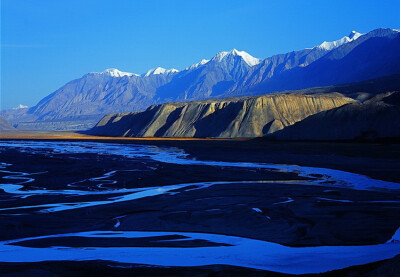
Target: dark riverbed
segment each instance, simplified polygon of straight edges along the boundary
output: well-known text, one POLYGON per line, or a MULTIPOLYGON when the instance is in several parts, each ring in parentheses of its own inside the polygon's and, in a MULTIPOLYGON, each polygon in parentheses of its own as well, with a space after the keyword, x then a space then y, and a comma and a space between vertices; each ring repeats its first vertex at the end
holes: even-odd
MULTIPOLYGON (((76 267, 78 273, 111 272, 113 268, 122 274, 128 275, 135 270, 139 274, 205 276, 209 274, 265 274, 271 270, 283 273, 314 273, 382 260, 396 256, 397 243, 387 245, 400 225, 400 187, 398 173, 399 165, 399 146, 373 144, 362 152, 363 146, 291 144, 260 144, 236 142, 229 143, 219 142, 182 142, 179 149, 161 142, 157 145, 120 144, 85 142, 19 142, 0 142, 1 163, 0 186, 1 241, 15 240, 0 247, 11 253, 18 248, 21 254, 13 258, 0 255, 1 273, 43 272, 61 274, 59 268, 65 268, 66 274, 76 267), (282 258, 295 246, 301 255, 312 250, 314 261, 318 261, 318 251, 314 254, 314 246, 345 246, 342 251, 358 253, 355 247, 363 247, 371 260, 350 253, 346 263, 336 259, 329 263, 334 254, 326 256, 328 265, 312 266, 282 264, 279 268, 269 265, 268 260, 261 266, 257 260, 269 246, 262 242, 270 242, 279 247, 282 258), (175 261, 161 262, 150 252, 154 249, 160 251, 191 251, 187 260, 194 259, 203 250, 211 254, 207 261, 182 264, 190 267, 163 269, 162 265, 180 265, 175 261), (109 261, 100 251, 94 264, 82 253, 91 249, 108 249, 108 254, 122 247, 131 254, 144 248, 143 256, 149 255, 149 260, 134 259, 128 263, 124 260, 109 261), (255 257, 237 249, 243 257, 240 263, 230 257, 232 250, 253 243, 262 254, 255 257), (88 249, 77 253, 75 257, 65 258, 60 251, 58 262, 48 256, 52 247, 71 250, 88 249), (160 233, 138 235, 133 233, 117 234, 125 231, 151 231, 160 233), (211 255, 225 248, 227 259, 220 259, 211 255), (91 235, 92 231, 110 233, 104 236, 91 235), (148 268, 136 264, 146 264, 159 267, 148 268), (378 181, 358 174, 388 181, 378 181), (225 266, 215 267, 219 260, 225 266), (202 234, 217 234, 206 238, 202 234), (245 238, 242 244, 235 241, 245 238), (326 170, 322 167, 342 170, 326 170)), ((370 272, 383 269, 381 262, 340 272, 370 272)), ((339 256, 341 249, 330 249, 339 256)), ((386 262, 395 271, 394 263, 386 262)))

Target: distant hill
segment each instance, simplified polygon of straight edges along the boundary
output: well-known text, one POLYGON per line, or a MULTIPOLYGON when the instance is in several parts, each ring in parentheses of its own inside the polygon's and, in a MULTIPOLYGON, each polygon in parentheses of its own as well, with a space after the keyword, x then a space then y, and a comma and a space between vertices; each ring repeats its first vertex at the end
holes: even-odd
POLYGON ((243 51, 234 50, 217 54, 209 60, 205 59, 183 70, 155 68, 142 75, 111 69, 97 73, 89 73, 78 79, 73 80, 40 101, 36 106, 26 109, 4 111, 0 113, 10 122, 24 128, 74 128, 93 125, 106 114, 122 112, 141 111, 151 105, 173 101, 186 101, 256 95, 287 90, 296 90, 319 86, 326 86, 359 81, 400 73, 400 31, 392 29, 378 29, 365 34, 354 32, 336 41, 323 43, 314 47, 273 56, 265 59, 258 59, 243 51))
POLYGON ((0 132, 3 131, 8 131, 15 130, 15 128, 8 123, 7 120, 0 116, 0 132))

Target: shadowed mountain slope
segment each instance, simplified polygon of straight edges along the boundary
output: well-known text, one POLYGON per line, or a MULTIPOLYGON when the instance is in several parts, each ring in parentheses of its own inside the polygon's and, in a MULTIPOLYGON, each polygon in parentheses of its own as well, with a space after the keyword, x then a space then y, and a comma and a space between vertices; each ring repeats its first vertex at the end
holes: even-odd
POLYGON ((356 139, 361 140, 366 140, 384 138, 400 138, 400 91, 396 92, 383 94, 361 103, 357 102, 344 105, 340 107, 318 113, 280 131, 273 135, 276 138, 282 140, 352 140, 356 139))

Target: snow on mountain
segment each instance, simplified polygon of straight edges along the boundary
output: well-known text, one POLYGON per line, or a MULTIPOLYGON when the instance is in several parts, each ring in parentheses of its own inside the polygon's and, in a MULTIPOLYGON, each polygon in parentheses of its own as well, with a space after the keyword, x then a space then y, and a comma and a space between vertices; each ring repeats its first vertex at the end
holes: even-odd
POLYGON ((30 107, 20 104, 18 104, 20 105, 15 108, 13 108, 14 110, 21 109, 25 109, 30 107))
POLYGON ((186 68, 186 70, 191 70, 199 67, 200 66, 201 66, 209 62, 211 60, 203 59, 201 61, 195 64, 191 65, 191 66, 186 68))
POLYGON ((138 74, 126 72, 123 72, 115 68, 106 69, 106 70, 102 72, 96 72, 94 73, 108 75, 112 77, 116 77, 133 76, 139 76, 138 74))
POLYGON ((320 49, 328 50, 328 51, 338 47, 349 42, 353 41, 357 39, 364 34, 356 32, 357 31, 353 31, 348 35, 350 36, 346 36, 338 40, 330 42, 325 41, 321 44, 317 46, 316 47, 320 49))
POLYGON ((147 77, 151 75, 155 75, 164 74, 176 73, 180 71, 178 70, 173 68, 171 69, 167 69, 160 67, 156 67, 158 68, 151 69, 143 76, 147 77))
POLYGON ((134 75, 133 73, 123 72, 119 70, 114 68, 109 68, 111 69, 107 69, 102 73, 107 74, 113 77, 117 77, 130 76, 134 75))
POLYGON ((232 50, 228 52, 226 51, 218 52, 214 58, 212 58, 212 61, 216 61, 220 62, 224 60, 226 57, 233 56, 240 56, 249 66, 253 66, 258 64, 263 60, 254 57, 244 51, 239 51, 235 49, 232 50))

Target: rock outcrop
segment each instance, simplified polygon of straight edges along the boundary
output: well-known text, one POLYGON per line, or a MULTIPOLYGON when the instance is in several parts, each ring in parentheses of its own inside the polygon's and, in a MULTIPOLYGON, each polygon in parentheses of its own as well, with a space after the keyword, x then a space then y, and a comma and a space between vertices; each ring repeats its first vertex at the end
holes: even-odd
POLYGON ((311 115, 335 108, 353 102, 353 99, 338 95, 326 95, 272 94, 252 97, 197 101, 182 103, 169 103, 151 106, 143 112, 121 113, 106 115, 89 133, 95 135, 137 137, 209 137, 222 138, 245 137, 257 137, 272 133, 298 122, 311 115))

